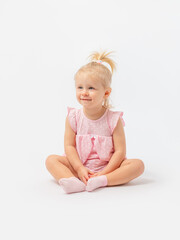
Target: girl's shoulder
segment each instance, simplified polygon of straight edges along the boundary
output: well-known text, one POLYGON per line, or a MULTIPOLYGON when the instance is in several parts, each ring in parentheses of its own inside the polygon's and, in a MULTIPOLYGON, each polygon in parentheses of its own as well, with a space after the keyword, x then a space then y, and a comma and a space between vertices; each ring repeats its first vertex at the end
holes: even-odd
POLYGON ((119 118, 124 119, 122 118, 124 114, 124 112, 122 111, 114 111, 109 109, 108 112, 108 114, 109 118, 114 119, 112 118, 121 117, 119 118))
POLYGON ((108 118, 108 123, 111 130, 111 132, 112 134, 117 124, 119 119, 121 119, 123 126, 125 126, 125 122, 123 118, 124 112, 120 111, 113 111, 109 109, 108 112, 108 116, 107 114, 108 118))
POLYGON ((77 121, 78 121, 80 116, 81 110, 76 108, 71 107, 67 107, 67 113, 68 111, 67 115, 69 122, 72 128, 75 133, 77 132, 77 121))
POLYGON ((77 118, 80 113, 81 113, 81 109, 79 109, 71 107, 67 107, 68 115, 69 116, 74 117, 72 118, 77 118))

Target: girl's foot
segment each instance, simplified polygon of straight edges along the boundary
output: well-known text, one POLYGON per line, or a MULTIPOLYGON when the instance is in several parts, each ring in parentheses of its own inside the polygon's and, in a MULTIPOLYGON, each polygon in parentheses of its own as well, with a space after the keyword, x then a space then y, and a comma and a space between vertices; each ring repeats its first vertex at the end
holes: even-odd
POLYGON ((67 193, 73 193, 78 192, 85 191, 86 187, 86 186, 82 181, 75 177, 72 177, 68 178, 62 178, 58 181, 60 186, 62 186, 63 190, 67 193))
POLYGON ((86 190, 88 191, 92 191, 98 188, 102 187, 107 186, 107 177, 104 175, 100 175, 102 176, 94 177, 90 178, 87 183, 86 190))

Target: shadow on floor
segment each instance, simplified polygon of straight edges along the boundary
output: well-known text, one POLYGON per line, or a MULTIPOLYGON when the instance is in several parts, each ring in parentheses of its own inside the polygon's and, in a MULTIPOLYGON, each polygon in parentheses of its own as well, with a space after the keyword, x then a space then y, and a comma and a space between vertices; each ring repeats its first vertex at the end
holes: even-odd
POLYGON ((152 184, 156 182, 154 179, 142 178, 141 179, 137 179, 133 180, 128 183, 124 184, 124 186, 132 186, 141 185, 152 184))

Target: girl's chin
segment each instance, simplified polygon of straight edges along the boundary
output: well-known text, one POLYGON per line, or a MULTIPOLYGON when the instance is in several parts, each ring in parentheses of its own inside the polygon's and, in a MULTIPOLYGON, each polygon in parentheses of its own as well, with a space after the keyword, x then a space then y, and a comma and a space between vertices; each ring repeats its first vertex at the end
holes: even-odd
POLYGON ((92 101, 82 101, 81 99, 81 104, 87 106, 88 106, 92 105, 92 101))
POLYGON ((86 109, 92 109, 93 106, 89 104, 80 104, 86 109))

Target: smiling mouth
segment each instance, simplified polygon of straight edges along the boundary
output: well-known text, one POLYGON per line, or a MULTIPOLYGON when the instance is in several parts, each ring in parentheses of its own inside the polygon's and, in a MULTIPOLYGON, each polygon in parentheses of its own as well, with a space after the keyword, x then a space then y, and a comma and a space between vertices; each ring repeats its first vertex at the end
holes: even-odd
POLYGON ((80 100, 87 101, 91 101, 91 99, 82 99, 80 100))

